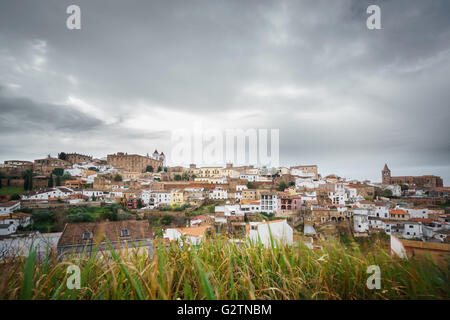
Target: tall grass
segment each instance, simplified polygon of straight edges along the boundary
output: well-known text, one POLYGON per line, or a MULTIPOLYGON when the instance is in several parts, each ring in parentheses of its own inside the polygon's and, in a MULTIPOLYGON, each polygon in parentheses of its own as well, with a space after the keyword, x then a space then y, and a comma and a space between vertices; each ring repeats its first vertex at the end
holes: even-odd
POLYGON ((312 250, 303 245, 264 247, 254 243, 234 244, 220 238, 203 242, 198 248, 178 246, 175 242, 167 246, 160 243, 156 245, 153 257, 137 252, 101 251, 88 257, 70 256, 61 262, 54 254, 37 261, 33 253, 27 259, 0 264, 0 299, 279 299, 449 299, 449 268, 438 267, 430 259, 414 260, 401 260, 393 257, 383 249, 364 251, 356 244, 346 246, 336 241, 323 243, 323 250, 312 250), (66 271, 70 264, 77 264, 81 270, 81 289, 67 289, 66 282, 68 275, 66 271), (381 290, 368 290, 366 282, 369 275, 366 271, 369 265, 378 265, 381 270, 381 290))

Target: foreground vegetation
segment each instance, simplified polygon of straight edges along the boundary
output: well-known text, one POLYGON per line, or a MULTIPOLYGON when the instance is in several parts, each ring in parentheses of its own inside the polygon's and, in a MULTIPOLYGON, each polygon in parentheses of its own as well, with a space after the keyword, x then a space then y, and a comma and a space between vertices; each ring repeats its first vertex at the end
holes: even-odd
POLYGON ((168 246, 158 245, 153 257, 131 253, 126 254, 113 251, 109 255, 104 252, 81 259, 72 257, 61 263, 54 254, 38 259, 33 253, 26 259, 0 264, 0 299, 227 299, 449 299, 449 268, 440 268, 427 259, 421 260, 401 260, 393 257, 382 249, 365 252, 355 242, 347 246, 334 241, 323 244, 323 250, 311 250, 301 243, 293 246, 280 246, 269 249, 253 244, 234 245, 223 239, 206 240, 199 248, 181 247, 174 242, 168 246), (381 290, 368 290, 366 283, 369 275, 366 268, 371 265, 378 265, 381 271, 381 290), (79 290, 67 288, 66 281, 69 276, 66 272, 72 262, 81 268, 81 286, 79 290))

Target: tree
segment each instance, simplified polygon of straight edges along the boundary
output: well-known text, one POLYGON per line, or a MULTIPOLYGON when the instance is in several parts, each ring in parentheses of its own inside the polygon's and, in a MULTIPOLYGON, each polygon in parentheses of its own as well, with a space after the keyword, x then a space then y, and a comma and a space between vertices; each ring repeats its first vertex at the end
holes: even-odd
POLYGON ((54 174, 57 176, 62 176, 64 173, 64 169, 62 168, 54 168, 52 172, 54 174))
POLYGON ((167 172, 168 171, 167 167, 164 167, 164 172, 167 172))
POLYGON ((53 188, 54 184, 53 179, 53 175, 51 172, 48 182, 48 186, 49 188, 53 188))
POLYGON ((143 204, 141 199, 138 199, 137 202, 137 208, 140 209, 143 207, 143 204))
POLYGON ((158 168, 158 172, 161 172, 162 171, 162 167, 160 165, 158 168))
POLYGON ((182 176, 178 174, 177 173, 174 177, 175 182, 176 181, 178 181, 182 180, 182 176))
POLYGON ((154 170, 152 166, 150 165, 147 166, 145 171, 148 172, 153 172, 154 170))
POLYGON ((289 184, 289 186, 295 186, 295 182, 294 181, 290 181, 289 184))
POLYGON ((171 215, 165 215, 161 220, 161 221, 164 225, 168 225, 172 222, 173 218, 171 215))
POLYGON ((33 183, 32 179, 33 177, 32 170, 28 169, 29 170, 25 170, 22 175, 24 180, 24 190, 28 190, 28 191, 33 189, 32 183, 33 183))
POLYGON ((58 158, 61 160, 67 161, 67 154, 64 152, 62 152, 58 154, 58 158))
POLYGON ((118 182, 123 180, 121 175, 117 174, 114 176, 114 181, 118 182))
POLYGON ((15 193, 16 194, 12 194, 11 196, 11 200, 20 200, 20 195, 15 193))
POLYGON ((10 184, 10 180, 12 179, 8 178, 7 181, 7 185, 9 188, 10 184))
POLYGON ((56 177, 56 181, 55 182, 56 186, 61 186, 61 178, 58 174, 56 177))
POLYGON ((393 196, 393 194, 391 190, 387 189, 385 189, 384 191, 383 189, 382 196, 388 198, 389 198, 393 196))
POLYGON ((247 188, 250 189, 255 189, 255 186, 254 185, 250 180, 247 184, 247 188))
POLYGON ((70 173, 69 172, 65 172, 62 177, 64 181, 65 180, 69 180, 73 178, 72 177, 70 173))
POLYGON ((403 191, 407 191, 409 189, 408 185, 404 184, 401 185, 401 190, 403 191))
POLYGON ((0 176, 0 190, 2 187, 2 178, 0 176))
POLYGON ((189 180, 189 176, 185 171, 182 176, 182 179, 185 180, 189 180))
POLYGON ((286 182, 285 181, 281 181, 278 186, 277 189, 279 191, 284 191, 287 187, 288 189, 288 186, 286 182))

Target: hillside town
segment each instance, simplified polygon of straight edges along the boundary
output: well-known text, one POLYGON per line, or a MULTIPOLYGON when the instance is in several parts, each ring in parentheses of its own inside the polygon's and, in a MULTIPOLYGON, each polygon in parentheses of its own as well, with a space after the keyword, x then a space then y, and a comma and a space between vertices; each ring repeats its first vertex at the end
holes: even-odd
POLYGON ((445 187, 442 179, 435 175, 393 177, 387 163, 381 170, 381 183, 351 180, 333 174, 322 176, 317 165, 302 165, 274 168, 247 166, 237 167, 230 163, 223 167, 198 167, 195 163, 187 167, 166 165, 166 156, 156 150, 149 156, 119 152, 100 159, 76 153, 60 152, 56 158, 50 156, 32 161, 6 160, 0 167, 0 254, 26 254, 30 242, 37 243, 38 249, 45 253, 49 246, 59 254, 92 249, 92 241, 100 235, 111 240, 122 240, 152 251, 154 241, 158 238, 168 243, 175 241, 181 245, 199 245, 204 237, 223 236, 234 242, 253 241, 268 246, 275 240, 280 243, 291 245, 301 241, 311 248, 320 248, 320 241, 332 237, 370 238, 373 234, 390 238, 391 251, 401 256, 430 253, 437 258, 450 253, 450 212, 449 201, 450 187, 445 187))

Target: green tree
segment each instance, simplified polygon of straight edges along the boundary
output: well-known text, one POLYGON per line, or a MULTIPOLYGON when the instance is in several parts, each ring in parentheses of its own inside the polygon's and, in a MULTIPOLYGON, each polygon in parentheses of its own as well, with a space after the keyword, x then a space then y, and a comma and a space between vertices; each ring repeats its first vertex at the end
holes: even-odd
POLYGON ((189 181, 189 176, 185 171, 182 176, 182 179, 187 181, 188 179, 189 181))
POLYGON ((117 174, 114 176, 114 181, 118 182, 123 180, 121 175, 117 174))
POLYGON ((33 189, 33 180, 32 182, 33 175, 32 170, 28 169, 23 172, 22 176, 24 180, 24 190, 25 190, 29 191, 33 189))
POLYGON ((280 191, 284 191, 287 187, 288 189, 288 186, 286 182, 285 181, 281 181, 278 185, 277 190, 280 191))
POLYGON ((61 186, 61 176, 57 175, 56 178, 55 185, 57 186, 61 186))
POLYGON ((175 182, 176 181, 178 181, 182 180, 182 176, 178 174, 177 173, 174 177, 175 182))
POLYGON ((171 215, 166 215, 161 219, 161 223, 165 225, 169 225, 172 222, 173 218, 171 215))
POLYGON ((160 165, 158 168, 158 172, 161 172, 162 171, 162 167, 160 165))
POLYGON ((154 170, 152 166, 150 165, 147 166, 145 171, 148 172, 153 172, 154 170))
POLYGON ((255 186, 254 185, 250 180, 247 184, 247 188, 250 189, 255 189, 255 186))
POLYGON ((62 152, 58 154, 58 158, 61 160, 63 160, 67 161, 67 154, 64 152, 62 152))
POLYGON ((62 176, 64 173, 64 169, 62 168, 54 168, 52 172, 54 174, 57 176, 62 176))
POLYGON ((382 196, 388 198, 389 198, 393 196, 393 194, 391 190, 387 189, 385 189, 384 191, 383 189, 382 196))
POLYGON ((53 174, 51 172, 48 182, 48 186, 49 188, 53 188, 54 184, 53 178, 53 174))
POLYGON ((289 186, 295 186, 295 182, 294 181, 290 181, 289 184, 289 186))
POLYGON ((69 172, 65 172, 62 177, 64 181, 65 180, 69 180, 73 178, 72 177, 70 173, 69 172))
POLYGON ((404 184, 401 185, 401 190, 404 191, 410 190, 409 189, 408 185, 404 184))
POLYGON ((0 176, 0 190, 2 187, 2 178, 0 176))
POLYGON ((20 195, 15 193, 16 194, 12 194, 11 196, 11 200, 20 200, 20 195))

